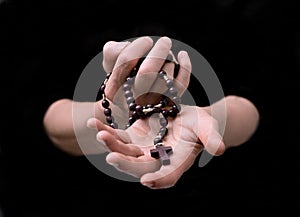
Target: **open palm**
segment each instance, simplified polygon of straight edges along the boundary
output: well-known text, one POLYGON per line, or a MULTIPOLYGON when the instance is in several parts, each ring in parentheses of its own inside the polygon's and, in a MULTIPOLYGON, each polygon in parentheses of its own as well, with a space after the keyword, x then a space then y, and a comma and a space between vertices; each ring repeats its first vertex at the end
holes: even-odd
POLYGON ((150 118, 137 120, 132 126, 125 130, 113 129, 95 119, 89 121, 89 127, 98 129, 97 140, 105 143, 110 152, 107 156, 107 162, 112 165, 118 170, 131 175, 141 178, 141 183, 152 188, 164 188, 173 186, 179 179, 185 171, 187 171, 194 162, 199 153, 204 149, 213 155, 219 155, 223 153, 225 149, 225 145, 222 141, 222 137, 219 132, 218 125, 216 121, 207 110, 196 106, 192 106, 182 105, 182 109, 176 118, 169 119, 168 124, 168 133, 165 137, 163 143, 167 146, 172 146, 173 152, 170 156, 171 165, 162 165, 160 160, 151 157, 149 150, 154 148, 153 144, 153 140, 160 127, 157 115, 152 115, 150 118))

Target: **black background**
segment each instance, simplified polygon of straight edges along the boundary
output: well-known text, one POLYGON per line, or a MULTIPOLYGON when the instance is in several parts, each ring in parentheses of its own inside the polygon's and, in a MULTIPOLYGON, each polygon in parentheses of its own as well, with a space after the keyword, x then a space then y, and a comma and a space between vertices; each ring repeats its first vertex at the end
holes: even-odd
MULTIPOLYGON (((20 1, 8 0, 0 4, 1 117, 0 168, 0 205, 5 217, 92 216, 102 216, 107 213, 119 212, 123 214, 141 215, 148 214, 158 215, 163 211, 198 215, 211 214, 259 214, 262 210, 272 215, 282 211, 288 216, 299 216, 299 154, 299 120, 298 109, 300 45, 299 19, 297 1, 245 0, 216 0, 168 2, 156 1, 20 1), (210 63, 222 83, 225 94, 241 95, 253 101, 259 109, 261 120, 256 134, 247 142, 239 147, 227 150, 224 155, 214 158, 202 169, 196 165, 183 175, 177 184, 170 189, 150 190, 137 183, 123 182, 107 176, 98 171, 85 157, 72 157, 54 147, 43 131, 42 120, 47 107, 56 100, 62 98, 72 98, 75 85, 82 71, 88 62, 101 51, 105 42, 112 40, 119 41, 144 35, 167 36, 183 42, 198 50, 210 63)), ((197 91, 197 87, 191 82, 190 91, 197 91)), ((199 94, 198 104, 201 105, 201 92, 199 94)))

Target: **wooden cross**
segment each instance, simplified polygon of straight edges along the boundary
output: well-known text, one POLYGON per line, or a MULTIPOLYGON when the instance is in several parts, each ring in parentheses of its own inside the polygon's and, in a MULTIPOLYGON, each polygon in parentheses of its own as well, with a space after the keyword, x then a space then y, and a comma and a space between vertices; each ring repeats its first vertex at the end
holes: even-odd
POLYGON ((171 146, 165 146, 161 143, 160 143, 155 146, 155 149, 151 149, 150 152, 152 157, 156 159, 160 159, 162 164, 165 165, 166 165, 170 164, 170 160, 169 155, 172 154, 173 151, 171 146))

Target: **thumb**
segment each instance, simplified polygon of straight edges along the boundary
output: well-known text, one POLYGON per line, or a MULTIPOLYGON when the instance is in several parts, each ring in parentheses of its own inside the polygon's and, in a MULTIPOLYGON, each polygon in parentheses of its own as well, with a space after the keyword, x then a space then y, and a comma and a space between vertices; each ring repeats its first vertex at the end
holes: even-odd
POLYGON ((198 117, 196 127, 193 128, 195 133, 207 152, 212 155, 217 156, 218 156, 224 153, 225 149, 225 144, 224 144, 222 135, 219 132, 219 128, 218 121, 207 113, 202 110, 203 109, 199 109, 197 111, 198 113, 198 117))
MULTIPOLYGON (((213 155, 218 156, 223 154, 225 150, 225 145, 222 139, 222 136, 216 130, 212 129, 209 136, 207 137, 206 142, 207 143, 203 144, 205 148, 205 149, 208 153, 213 155)), ((200 139, 201 141, 201 138, 200 139)))

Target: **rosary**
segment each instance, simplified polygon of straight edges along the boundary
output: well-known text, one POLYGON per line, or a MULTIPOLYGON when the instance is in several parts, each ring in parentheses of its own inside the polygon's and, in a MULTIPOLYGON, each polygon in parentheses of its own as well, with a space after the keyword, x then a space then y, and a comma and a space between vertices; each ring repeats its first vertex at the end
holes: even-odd
MULTIPOLYGON (((168 117, 173 118, 177 116, 181 109, 179 104, 181 99, 177 94, 179 93, 174 86, 173 80, 169 78, 164 70, 160 70, 157 75, 159 78, 164 80, 167 88, 168 88, 161 99, 158 104, 153 104, 141 105, 137 104, 135 99, 133 96, 132 88, 134 84, 137 73, 140 65, 145 58, 141 58, 137 64, 132 70, 123 85, 124 96, 125 96, 129 111, 129 115, 128 122, 126 128, 130 127, 136 120, 140 119, 144 119, 150 116, 155 113, 158 113, 160 126, 161 126, 156 136, 153 141, 154 147, 150 152, 151 157, 156 159, 160 159, 162 165, 166 165, 170 164, 170 160, 169 155, 173 153, 172 146, 164 146, 163 141, 164 137, 167 135, 168 131, 167 124, 168 126, 168 117)), ((110 107, 110 103, 107 98, 105 94, 105 90, 106 84, 110 77, 112 72, 107 74, 105 79, 101 84, 99 92, 102 96, 102 104, 108 125, 117 130, 118 125, 115 121, 112 115, 112 111, 110 107)), ((175 65, 174 74, 174 78, 178 72, 179 68, 179 64, 175 61, 167 59, 165 62, 173 62, 175 65)))

